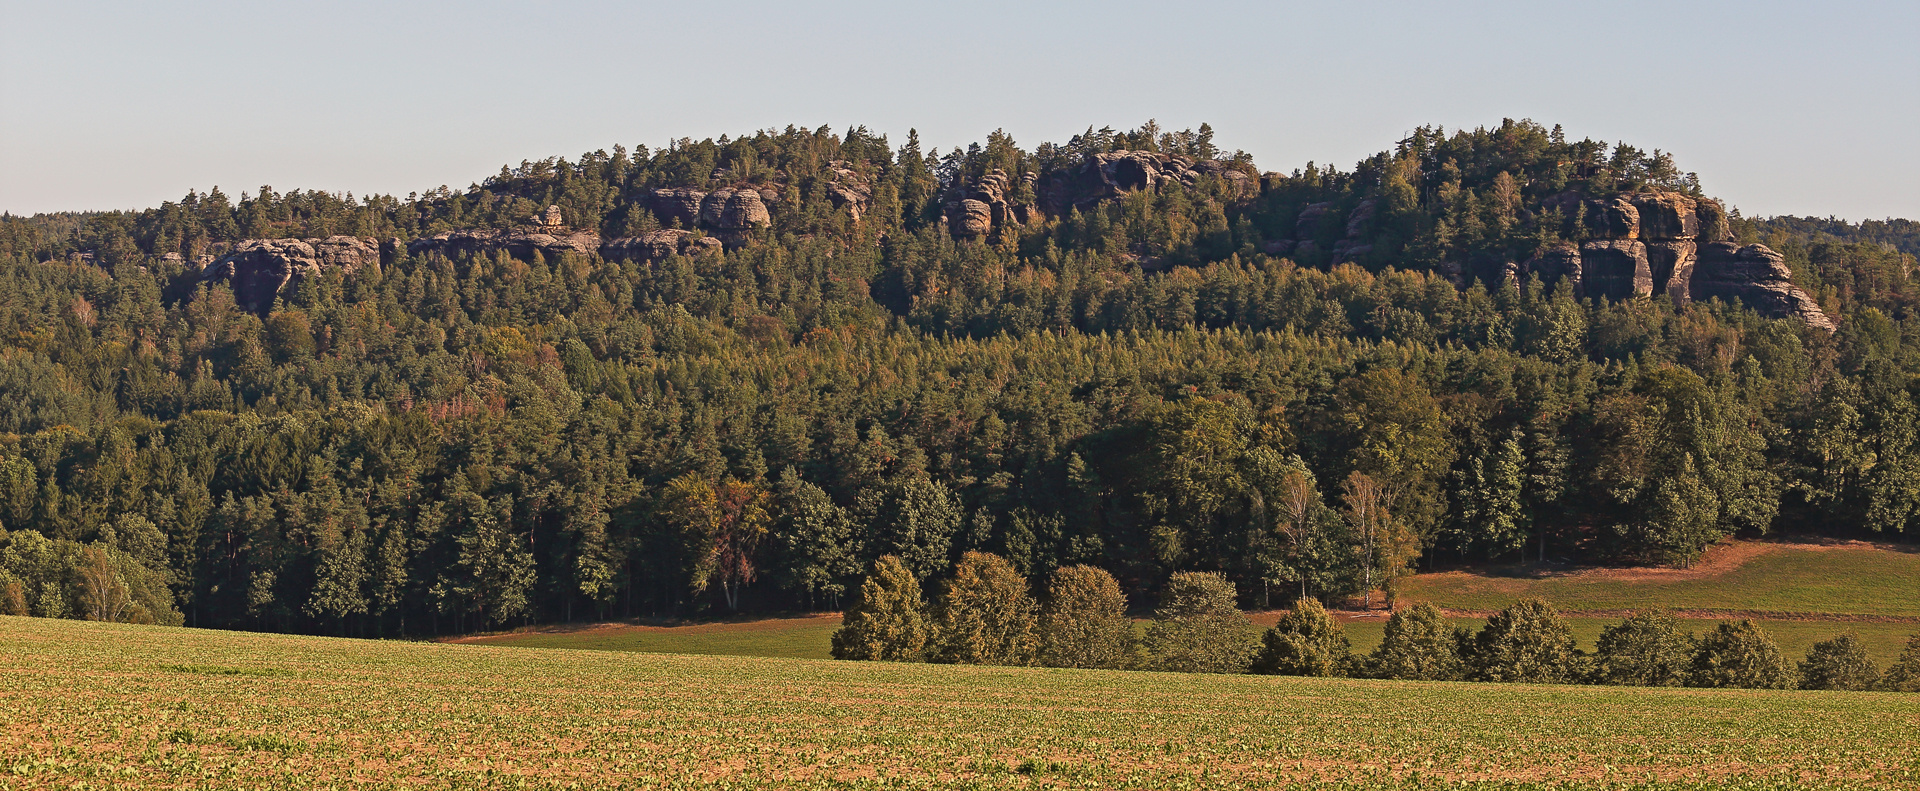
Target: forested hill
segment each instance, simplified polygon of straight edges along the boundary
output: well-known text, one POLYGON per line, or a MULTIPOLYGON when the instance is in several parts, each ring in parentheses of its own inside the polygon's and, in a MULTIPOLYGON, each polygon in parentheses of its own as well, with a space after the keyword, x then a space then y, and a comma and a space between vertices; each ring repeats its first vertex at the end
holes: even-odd
POLYGON ((1279 589, 1340 596, 1416 565, 1537 557, 1586 563, 1685 563, 1722 536, 1783 528, 1840 534, 1904 532, 1920 504, 1920 340, 1910 304, 1913 224, 1748 219, 1724 209, 1666 155, 1512 122, 1464 133, 1424 128, 1350 170, 1315 166, 1274 173, 1214 148, 1211 131, 1098 130, 1027 151, 1002 134, 945 155, 867 132, 796 129, 523 163, 470 188, 399 197, 213 190, 145 211, 0 218, 0 612, 388 635, 623 614, 834 606, 876 555, 900 554, 923 579, 939 578, 963 550, 993 550, 1036 577, 1063 563, 1097 563, 1147 597, 1175 570, 1224 571, 1252 601, 1279 589))

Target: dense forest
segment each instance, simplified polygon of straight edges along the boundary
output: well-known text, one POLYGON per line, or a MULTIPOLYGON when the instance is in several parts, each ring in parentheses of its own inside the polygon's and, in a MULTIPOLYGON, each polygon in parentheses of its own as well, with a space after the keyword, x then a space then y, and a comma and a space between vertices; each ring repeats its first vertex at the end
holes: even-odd
POLYGON ((838 607, 876 557, 895 554, 923 581, 946 574, 966 551, 994 552, 1032 580, 1075 563, 1101 567, 1146 603, 1178 572, 1219 572, 1255 606, 1385 591, 1409 568, 1494 562, 1685 564, 1723 536, 1784 530, 1897 539, 1920 517, 1920 328, 1913 307, 1916 223, 1720 217, 1730 241, 1773 249, 1837 331, 1723 300, 1593 296, 1522 265, 1593 234, 1584 198, 1657 192, 1712 205, 1669 155, 1511 121, 1467 132, 1425 128, 1348 170, 1313 164, 1281 174, 1214 147, 1212 131, 1097 130, 1027 150, 1003 134, 943 154, 869 132, 791 129, 521 163, 473 186, 398 197, 211 189, 150 210, 0 218, 0 612, 367 635, 420 634, 592 617, 838 607), (378 261, 293 272, 256 305, 213 272, 256 239, 366 238, 378 261), (668 250, 631 255, 540 240, 668 240, 668 250), (674 208, 687 191, 725 198, 718 213, 674 208))

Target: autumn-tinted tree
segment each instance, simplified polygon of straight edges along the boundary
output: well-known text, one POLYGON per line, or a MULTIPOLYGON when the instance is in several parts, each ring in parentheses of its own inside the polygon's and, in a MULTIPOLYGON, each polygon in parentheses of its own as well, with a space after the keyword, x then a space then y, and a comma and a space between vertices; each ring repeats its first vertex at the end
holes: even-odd
POLYGON ((897 556, 885 555, 876 560, 859 589, 858 598, 844 613, 842 626, 832 634, 832 655, 837 659, 916 662, 924 661, 930 636, 930 627, 919 581, 897 556))
POLYGON ((1127 600, 1112 575, 1095 566, 1074 565, 1057 568, 1051 577, 1047 600, 1040 617, 1040 662, 1055 667, 1125 669, 1139 662, 1138 636, 1132 621, 1127 615, 1127 600))
POLYGON ((1038 608, 1029 593, 1027 583, 1004 558, 988 553, 966 552, 956 566, 953 578, 944 583, 928 654, 933 661, 970 664, 1031 665, 1039 648, 1038 608))

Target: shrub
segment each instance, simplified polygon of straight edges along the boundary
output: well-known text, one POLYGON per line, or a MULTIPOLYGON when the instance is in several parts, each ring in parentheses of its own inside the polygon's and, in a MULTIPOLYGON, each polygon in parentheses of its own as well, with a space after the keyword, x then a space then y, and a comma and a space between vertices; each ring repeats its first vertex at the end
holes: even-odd
POLYGON ((1604 684, 1639 686, 1680 686, 1684 684, 1691 664, 1694 642, 1692 635, 1681 630, 1678 620, 1665 611, 1642 611, 1603 631, 1598 639, 1593 681, 1604 684))
POLYGON ((1815 644, 1799 667, 1801 689, 1818 690, 1868 690, 1874 688, 1879 679, 1878 669, 1868 656, 1857 638, 1851 634, 1843 634, 1815 644))
POLYGON ((842 627, 832 634, 832 653, 835 659, 922 662, 929 632, 925 616, 920 584, 898 556, 886 555, 876 560, 868 576, 861 584, 858 601, 844 613, 842 627))
POLYGON ((1727 687, 1773 689, 1790 689, 1795 686, 1796 673, 1769 636, 1749 619, 1736 622, 1723 622, 1699 640, 1694 656, 1688 684, 1697 687, 1727 687))
POLYGON ((1351 646, 1342 626, 1315 599, 1303 598, 1263 636, 1263 649, 1254 666, 1255 672, 1268 674, 1324 677, 1348 675, 1352 663, 1351 646))
POLYGON ((1562 683, 1572 679, 1576 658, 1573 639, 1567 626, 1552 606, 1537 598, 1518 602, 1492 616, 1473 642, 1473 654, 1470 658, 1472 677, 1477 680, 1500 682, 1540 683, 1562 683))
POLYGON ((997 555, 972 551, 965 553, 956 568, 956 576, 946 584, 935 632, 935 644, 930 652, 933 661, 968 664, 1031 665, 1037 651, 1037 607, 1029 594, 1027 582, 1005 559, 997 555))
POLYGON ((1449 625, 1437 607, 1424 603, 1395 612, 1386 623, 1382 641, 1367 660, 1368 672, 1379 678, 1414 680, 1462 680, 1467 670, 1461 656, 1460 644, 1466 640, 1466 632, 1449 625))
POLYGON ((1882 690, 1904 692, 1920 692, 1920 634, 1914 634, 1909 640, 1903 652, 1882 678, 1879 685, 1882 690))
POLYGON ((1132 621, 1126 614, 1127 602, 1114 578, 1104 570, 1093 566, 1075 565, 1058 568, 1053 574, 1047 604, 1040 621, 1042 664, 1054 667, 1090 668, 1129 668, 1138 662, 1138 638, 1132 621))
POLYGON ((1146 633, 1145 646, 1150 666, 1155 669, 1181 672, 1244 673, 1256 652, 1253 626, 1237 608, 1235 586, 1216 573, 1182 572, 1172 575, 1165 590, 1163 601, 1146 633))

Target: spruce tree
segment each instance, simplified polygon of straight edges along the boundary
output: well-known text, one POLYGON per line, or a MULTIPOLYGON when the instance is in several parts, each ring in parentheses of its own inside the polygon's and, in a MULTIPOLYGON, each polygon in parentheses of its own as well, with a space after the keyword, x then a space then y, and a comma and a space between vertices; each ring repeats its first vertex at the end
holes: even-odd
POLYGON ((859 600, 843 614, 843 626, 832 635, 832 654, 835 659, 911 662, 924 661, 929 632, 919 581, 898 556, 886 555, 877 559, 859 590, 859 600))

